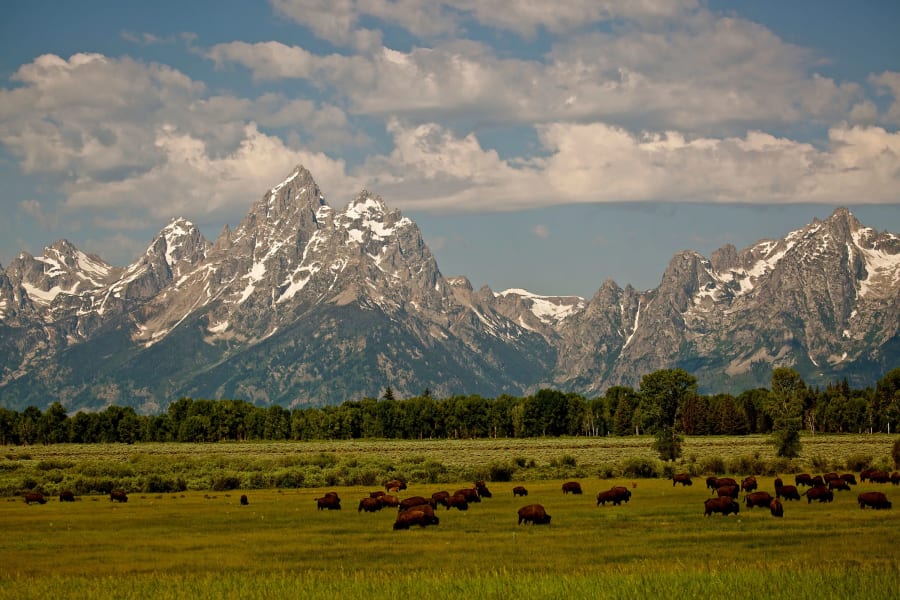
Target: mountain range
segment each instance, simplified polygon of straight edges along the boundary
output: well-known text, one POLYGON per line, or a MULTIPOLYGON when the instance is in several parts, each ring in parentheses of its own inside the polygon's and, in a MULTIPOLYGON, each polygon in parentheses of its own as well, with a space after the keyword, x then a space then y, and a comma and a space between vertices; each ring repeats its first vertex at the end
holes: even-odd
POLYGON ((773 366, 791 366, 813 385, 845 378, 856 387, 870 385, 899 362, 900 341, 900 236, 864 226, 844 207, 777 240, 763 240, 740 251, 728 244, 706 257, 690 250, 672 256, 657 288, 641 291, 606 280, 592 298, 535 295, 524 290, 474 289, 464 276, 444 276, 415 223, 364 189, 341 211, 329 205, 310 173, 299 165, 285 180, 264 192, 233 231, 227 225, 212 243, 184 218, 166 224, 139 259, 123 269, 60 240, 36 257, 23 252, 0 272, 0 406, 16 409, 59 401, 70 411, 117 404, 153 414, 180 397, 239 398, 261 405, 323 405, 379 395, 389 385, 397 396, 432 394, 526 395, 546 386, 593 396, 614 385, 639 386, 642 375, 664 368, 682 368, 696 376, 702 392, 728 392, 769 385, 773 366))

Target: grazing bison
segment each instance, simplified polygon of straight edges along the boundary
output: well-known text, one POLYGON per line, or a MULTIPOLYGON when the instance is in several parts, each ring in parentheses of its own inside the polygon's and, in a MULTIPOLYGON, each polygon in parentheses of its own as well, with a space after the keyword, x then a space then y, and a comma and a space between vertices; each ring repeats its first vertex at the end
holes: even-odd
POLYGON ((836 490, 843 490, 850 491, 849 484, 844 480, 840 478, 833 478, 828 480, 828 488, 833 491, 836 490))
POLYGON ((447 500, 450 496, 449 492, 445 491, 440 491, 432 494, 433 507, 435 507, 439 504, 449 508, 447 500))
POLYGON ((448 510, 451 508, 456 508, 459 510, 464 511, 468 510, 468 500, 465 495, 458 494, 448 497, 446 505, 448 510))
POLYGON ((881 492, 873 491, 875 492, 864 492, 858 495, 858 501, 861 509, 864 509, 867 505, 875 509, 892 509, 892 503, 887 498, 885 494, 881 492))
POLYGON ((739 487, 739 484, 732 478, 726 477, 716 478, 715 482, 714 493, 719 488, 725 486, 734 486, 739 487))
POLYGON ((243 506, 247 506, 249 503, 247 496, 243 493, 240 497, 240 505, 243 506))
POLYGON ((580 483, 573 481, 563 483, 562 490, 564 494, 570 493, 579 495, 583 493, 580 483))
POLYGON ((833 502, 833 492, 824 486, 815 486, 805 491, 803 494, 807 496, 808 504, 817 499, 820 502, 833 502))
POLYGON ((746 493, 752 492, 758 488, 758 484, 756 478, 753 476, 749 476, 741 481, 741 489, 746 493))
POLYGON ((614 486, 609 490, 616 494, 621 500, 627 503, 630 499, 633 493, 627 488, 623 486, 614 486))
POLYGON ((414 507, 425 505, 432 506, 433 499, 427 499, 421 496, 415 496, 407 498, 399 502, 399 511, 401 512, 406 511, 414 507))
POLYGON ((62 490, 59 495, 59 502, 75 502, 75 497, 74 493, 70 490, 62 490))
POLYGON ((110 501, 113 502, 113 501, 123 503, 127 503, 128 497, 125 491, 120 489, 110 491, 110 501))
POLYGON ((479 496, 485 498, 491 498, 492 496, 484 481, 475 481, 475 488, 479 496))
POLYGON ((890 482, 891 478, 890 474, 885 471, 874 470, 869 472, 868 477, 868 481, 875 483, 885 483, 890 482))
POLYGON ((476 503, 481 502, 481 499, 477 492, 476 488, 464 488, 456 491, 453 495, 462 495, 466 498, 468 502, 472 503, 476 503))
POLYGON ((384 494, 386 495, 379 496, 378 499, 382 506, 389 507, 399 507, 399 500, 395 495, 384 494))
POLYGON ((435 516, 432 511, 430 515, 422 510, 415 509, 398 513, 397 518, 393 526, 394 530, 408 529, 413 525, 418 525, 421 527, 425 527, 429 525, 435 525, 439 524, 439 518, 435 516))
POLYGON ((517 486, 513 488, 513 493, 514 497, 519 496, 526 496, 528 495, 528 491, 525 487, 521 486, 517 486))
POLYGON ((857 481, 855 477, 852 473, 845 473, 847 474, 843 474, 839 477, 851 485, 857 485, 857 481))
POLYGON ((395 492, 405 490, 408 488, 405 482, 399 479, 393 479, 385 482, 385 487, 386 491, 391 492, 395 492))
POLYGON ((802 486, 812 487, 812 476, 806 473, 802 473, 795 476, 795 483, 797 486, 804 485, 802 486))
POLYGON ((692 486, 692 481, 691 477, 689 473, 679 473, 672 476, 673 484, 673 488, 677 483, 681 483, 684 486, 692 486))
POLYGON ((379 511, 383 508, 383 504, 381 503, 380 498, 365 497, 360 500, 358 507, 358 512, 364 511, 369 512, 375 512, 379 511))
POLYGON ((769 505, 770 511, 772 516, 777 517, 783 517, 783 505, 777 497, 771 500, 769 505))
POLYGON ((622 487, 617 488, 615 487, 609 490, 598 493, 597 498, 597 506, 601 505, 601 504, 605 506, 606 502, 612 502, 613 505, 620 505, 623 501, 627 503, 630 497, 630 491, 622 487), (628 495, 622 493, 623 489, 628 495))
POLYGON ((371 491, 368 495, 372 498, 379 498, 385 495, 387 493, 386 492, 379 490, 375 491, 371 491))
POLYGON ((720 497, 710 498, 704 502, 705 510, 704 514, 708 517, 713 513, 719 513, 725 516, 732 513, 738 514, 740 510, 739 504, 732 498, 725 496, 720 497))
POLYGON ((518 517, 518 524, 528 524, 530 523, 536 525, 549 524, 551 520, 551 516, 547 514, 543 506, 539 504, 531 504, 523 507, 517 511, 518 517))
POLYGON ((41 504, 46 504, 46 499, 42 493, 34 491, 32 492, 27 492, 24 497, 24 500, 26 504, 36 503, 41 504))
POLYGON ((782 485, 780 486, 776 485, 775 490, 776 494, 776 498, 783 498, 786 500, 800 500, 800 494, 796 486, 792 485, 782 485))
POLYGON ((746 495, 745 501, 748 508, 759 507, 768 507, 774 498, 767 492, 763 491, 759 491, 755 492, 752 492, 746 495))
POLYGON ((736 485, 724 485, 716 489, 716 493, 718 497, 729 497, 735 499, 737 499, 739 495, 739 487, 736 485))
POLYGON ((340 498, 336 492, 328 492, 323 497, 314 499, 316 500, 318 510, 341 510, 340 498))
POLYGON ((891 483, 894 485, 900 485, 900 472, 896 472, 891 473, 890 478, 891 483))

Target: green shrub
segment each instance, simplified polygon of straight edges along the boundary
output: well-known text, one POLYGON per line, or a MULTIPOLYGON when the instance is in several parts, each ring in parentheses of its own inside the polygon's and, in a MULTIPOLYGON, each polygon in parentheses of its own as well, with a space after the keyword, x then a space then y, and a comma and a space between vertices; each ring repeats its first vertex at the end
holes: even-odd
POLYGON ((615 465, 608 463, 604 463, 599 466, 597 470, 597 474, 599 478, 604 479, 608 479, 616 477, 617 470, 615 465))
POLYGON ((569 454, 565 454, 558 457, 554 457, 550 462, 550 466, 555 468, 566 467, 573 467, 577 466, 577 461, 575 457, 569 454))
POLYGON ((510 464, 494 463, 489 466, 489 481, 506 482, 511 481, 516 469, 514 465, 510 464))
POLYGON ((140 487, 141 491, 145 493, 168 493, 185 491, 187 488, 187 482, 181 477, 164 477, 158 474, 154 474, 149 476, 145 479, 140 487))
POLYGON ((622 469, 622 475, 627 477, 646 478, 656 478, 660 477, 661 470, 659 461, 646 458, 631 458, 623 462, 622 469))
POLYGON ((292 468, 278 471, 272 477, 275 488, 298 488, 303 487, 306 478, 303 472, 298 469, 292 468))
POLYGON ((847 457, 845 465, 846 469, 857 472, 862 470, 871 466, 873 461, 873 456, 866 454, 854 454, 847 457))
POLYGON ((711 456, 713 457, 708 457, 702 460, 698 463, 699 471, 701 473, 717 474, 716 475, 727 473, 724 459, 717 456, 711 456))
POLYGON ((44 471, 57 470, 63 470, 68 469, 74 466, 74 463, 70 461, 66 461, 55 459, 46 459, 38 462, 36 466, 38 470, 44 471))
POLYGON ((241 481, 239 477, 232 475, 227 476, 222 476, 213 480, 212 487, 213 491, 223 491, 237 489, 241 488, 241 481))

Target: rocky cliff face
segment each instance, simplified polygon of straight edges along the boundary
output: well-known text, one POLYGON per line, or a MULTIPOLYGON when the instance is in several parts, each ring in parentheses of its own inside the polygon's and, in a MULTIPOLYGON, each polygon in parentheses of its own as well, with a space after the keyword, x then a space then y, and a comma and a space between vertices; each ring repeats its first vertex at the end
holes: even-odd
POLYGON ((429 390, 434 394, 526 394, 546 385, 593 395, 614 384, 638 386, 641 376, 660 368, 682 367, 696 374, 704 389, 719 391, 767 385, 772 366, 793 365, 811 382, 847 376, 855 384, 870 384, 897 361, 900 320, 900 237, 864 227, 844 208, 779 240, 764 240, 742 251, 727 245, 707 259, 692 251, 673 256, 657 288, 642 292, 606 280, 592 299, 538 296, 523 290, 474 290, 465 277, 443 277, 416 224, 365 190, 340 211, 329 206, 309 172, 299 167, 255 202, 234 232, 226 227, 212 244, 189 222, 178 218, 165 227, 136 262, 123 269, 81 252, 63 240, 48 247, 40 258, 23 254, 0 273, 0 404, 18 408, 61 400, 71 408, 96 407, 113 402, 152 412, 180 396, 235 397, 288 406, 329 403, 378 394, 389 384, 401 396, 429 390))

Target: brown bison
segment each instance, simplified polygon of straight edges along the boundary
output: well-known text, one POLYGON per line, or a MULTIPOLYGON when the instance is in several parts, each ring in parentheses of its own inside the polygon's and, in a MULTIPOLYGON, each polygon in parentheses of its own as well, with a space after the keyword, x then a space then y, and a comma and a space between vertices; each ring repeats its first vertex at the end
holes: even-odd
POLYGON ((454 491, 456 492, 452 495, 462 495, 466 498, 468 502, 472 503, 476 503, 481 502, 481 498, 478 494, 477 489, 473 488, 465 488, 454 491))
POLYGON ((868 481, 875 483, 888 483, 891 479, 890 474, 885 471, 877 470, 873 470, 868 473, 868 481))
MULTIPOLYGON (((398 513, 397 518, 393 526, 394 530, 408 529, 413 525, 418 525, 422 527, 439 524, 439 518, 433 515, 433 510, 430 514, 422 510, 415 509, 398 513)), ((431 508, 426 506, 426 508, 431 508)))
POLYGON ((864 492, 859 494, 858 500, 861 510, 868 506, 874 509, 892 509, 892 503, 887 498, 885 494, 881 492, 873 491, 875 492, 864 492))
POLYGON ((719 488, 725 486, 734 486, 739 487, 739 484, 733 478, 725 477, 715 478, 715 484, 713 488, 713 494, 719 488))
POLYGON ((431 498, 427 499, 421 496, 414 496, 412 497, 406 498, 399 503, 399 511, 402 512, 418 506, 426 505, 433 507, 431 498))
POLYGON ((805 491, 803 495, 807 495, 808 504, 817 499, 820 502, 833 502, 833 492, 824 486, 814 486, 805 491))
POLYGON ((900 472, 896 472, 891 473, 890 478, 891 483, 894 485, 900 485, 900 472))
POLYGON ((583 493, 580 483, 573 481, 563 483, 562 490, 564 494, 570 493, 579 495, 583 493))
POLYGON ((526 496, 528 495, 528 491, 525 487, 521 486, 517 486, 513 488, 513 493, 514 497, 519 496, 526 496))
POLYGON ((753 476, 749 476, 741 481, 741 488, 743 492, 748 493, 752 492, 758 488, 758 484, 756 478, 753 476))
POLYGON ((45 504, 47 500, 41 492, 34 491, 32 492, 27 492, 24 496, 24 502, 27 504, 36 503, 41 504, 45 504))
POLYGON ((127 503, 128 499, 127 493, 121 489, 120 489, 110 491, 110 501, 113 502, 113 501, 123 503, 127 503))
POLYGON ((692 486, 692 481, 691 477, 689 473, 677 473, 672 476, 673 484, 673 488, 677 483, 681 483, 684 486, 692 486))
POLYGON ((740 510, 739 504, 731 497, 724 496, 720 497, 710 498, 704 502, 705 510, 704 514, 708 517, 713 513, 719 513, 725 516, 732 513, 738 514, 740 510))
POLYGON ((766 491, 758 491, 756 492, 752 492, 746 495, 745 500, 748 508, 759 507, 768 507, 774 498, 766 491))
POLYGON ((374 498, 379 498, 385 495, 387 493, 386 492, 379 490, 375 491, 371 491, 369 494, 369 497, 374 498))
POLYGON ((796 486, 792 485, 780 485, 782 486, 775 485, 776 498, 782 498, 786 500, 800 500, 800 494, 796 486))
POLYGON ((804 485, 802 486, 812 487, 812 477, 807 473, 803 473, 795 476, 795 484, 798 486, 804 485))
POLYGON ((772 516, 777 517, 783 517, 783 505, 777 497, 771 500, 769 505, 770 511, 772 516))
POLYGON ((323 497, 314 499, 316 500, 318 510, 341 510, 340 498, 336 492, 328 492, 323 497))
POLYGON ((627 503, 630 498, 630 491, 623 487, 614 487, 608 490, 598 493, 597 498, 597 506, 601 505, 601 504, 605 506, 606 502, 612 502, 613 505, 620 505, 623 501, 627 503))
POLYGON ((715 491, 718 497, 729 497, 734 499, 738 499, 740 488, 736 485, 726 485, 718 487, 715 491))
POLYGON ((543 506, 539 504, 531 504, 523 507, 517 511, 518 517, 518 524, 523 524, 521 523, 538 525, 549 524, 551 520, 551 516, 547 514, 543 506))
POLYGON ((240 505, 242 506, 246 506, 249 504, 248 497, 244 494, 243 493, 240 497, 240 505))
POLYGON ((475 488, 479 496, 485 498, 491 498, 492 496, 484 481, 475 481, 475 488))
POLYGON ((845 473, 847 474, 843 474, 839 477, 851 485, 857 485, 857 481, 855 477, 852 473, 845 473))
POLYGON ((849 484, 844 480, 838 477, 839 478, 833 478, 828 480, 828 488, 833 491, 836 490, 843 490, 850 491, 849 484))
POLYGON ((449 492, 445 491, 440 491, 432 494, 433 506, 435 507, 439 504, 449 508, 447 500, 450 496, 449 492))
POLYGON ((395 493, 398 491, 406 490, 407 486, 405 482, 399 479, 394 479, 385 482, 385 487, 386 491, 395 493))
POLYGON ((381 504, 385 507, 399 507, 399 499, 393 495, 385 494, 377 498, 381 504))
POLYGON ((75 502, 75 497, 74 493, 70 490, 61 490, 59 496, 59 502, 75 502))
POLYGON ((455 495, 448 497, 446 505, 448 511, 451 508, 455 508, 459 510, 464 511, 468 510, 468 500, 465 495, 455 494, 455 495))
POLYGON ((364 511, 369 512, 376 512, 381 510, 384 506, 380 501, 380 497, 376 498, 369 497, 365 497, 360 500, 358 507, 358 512, 364 511))

